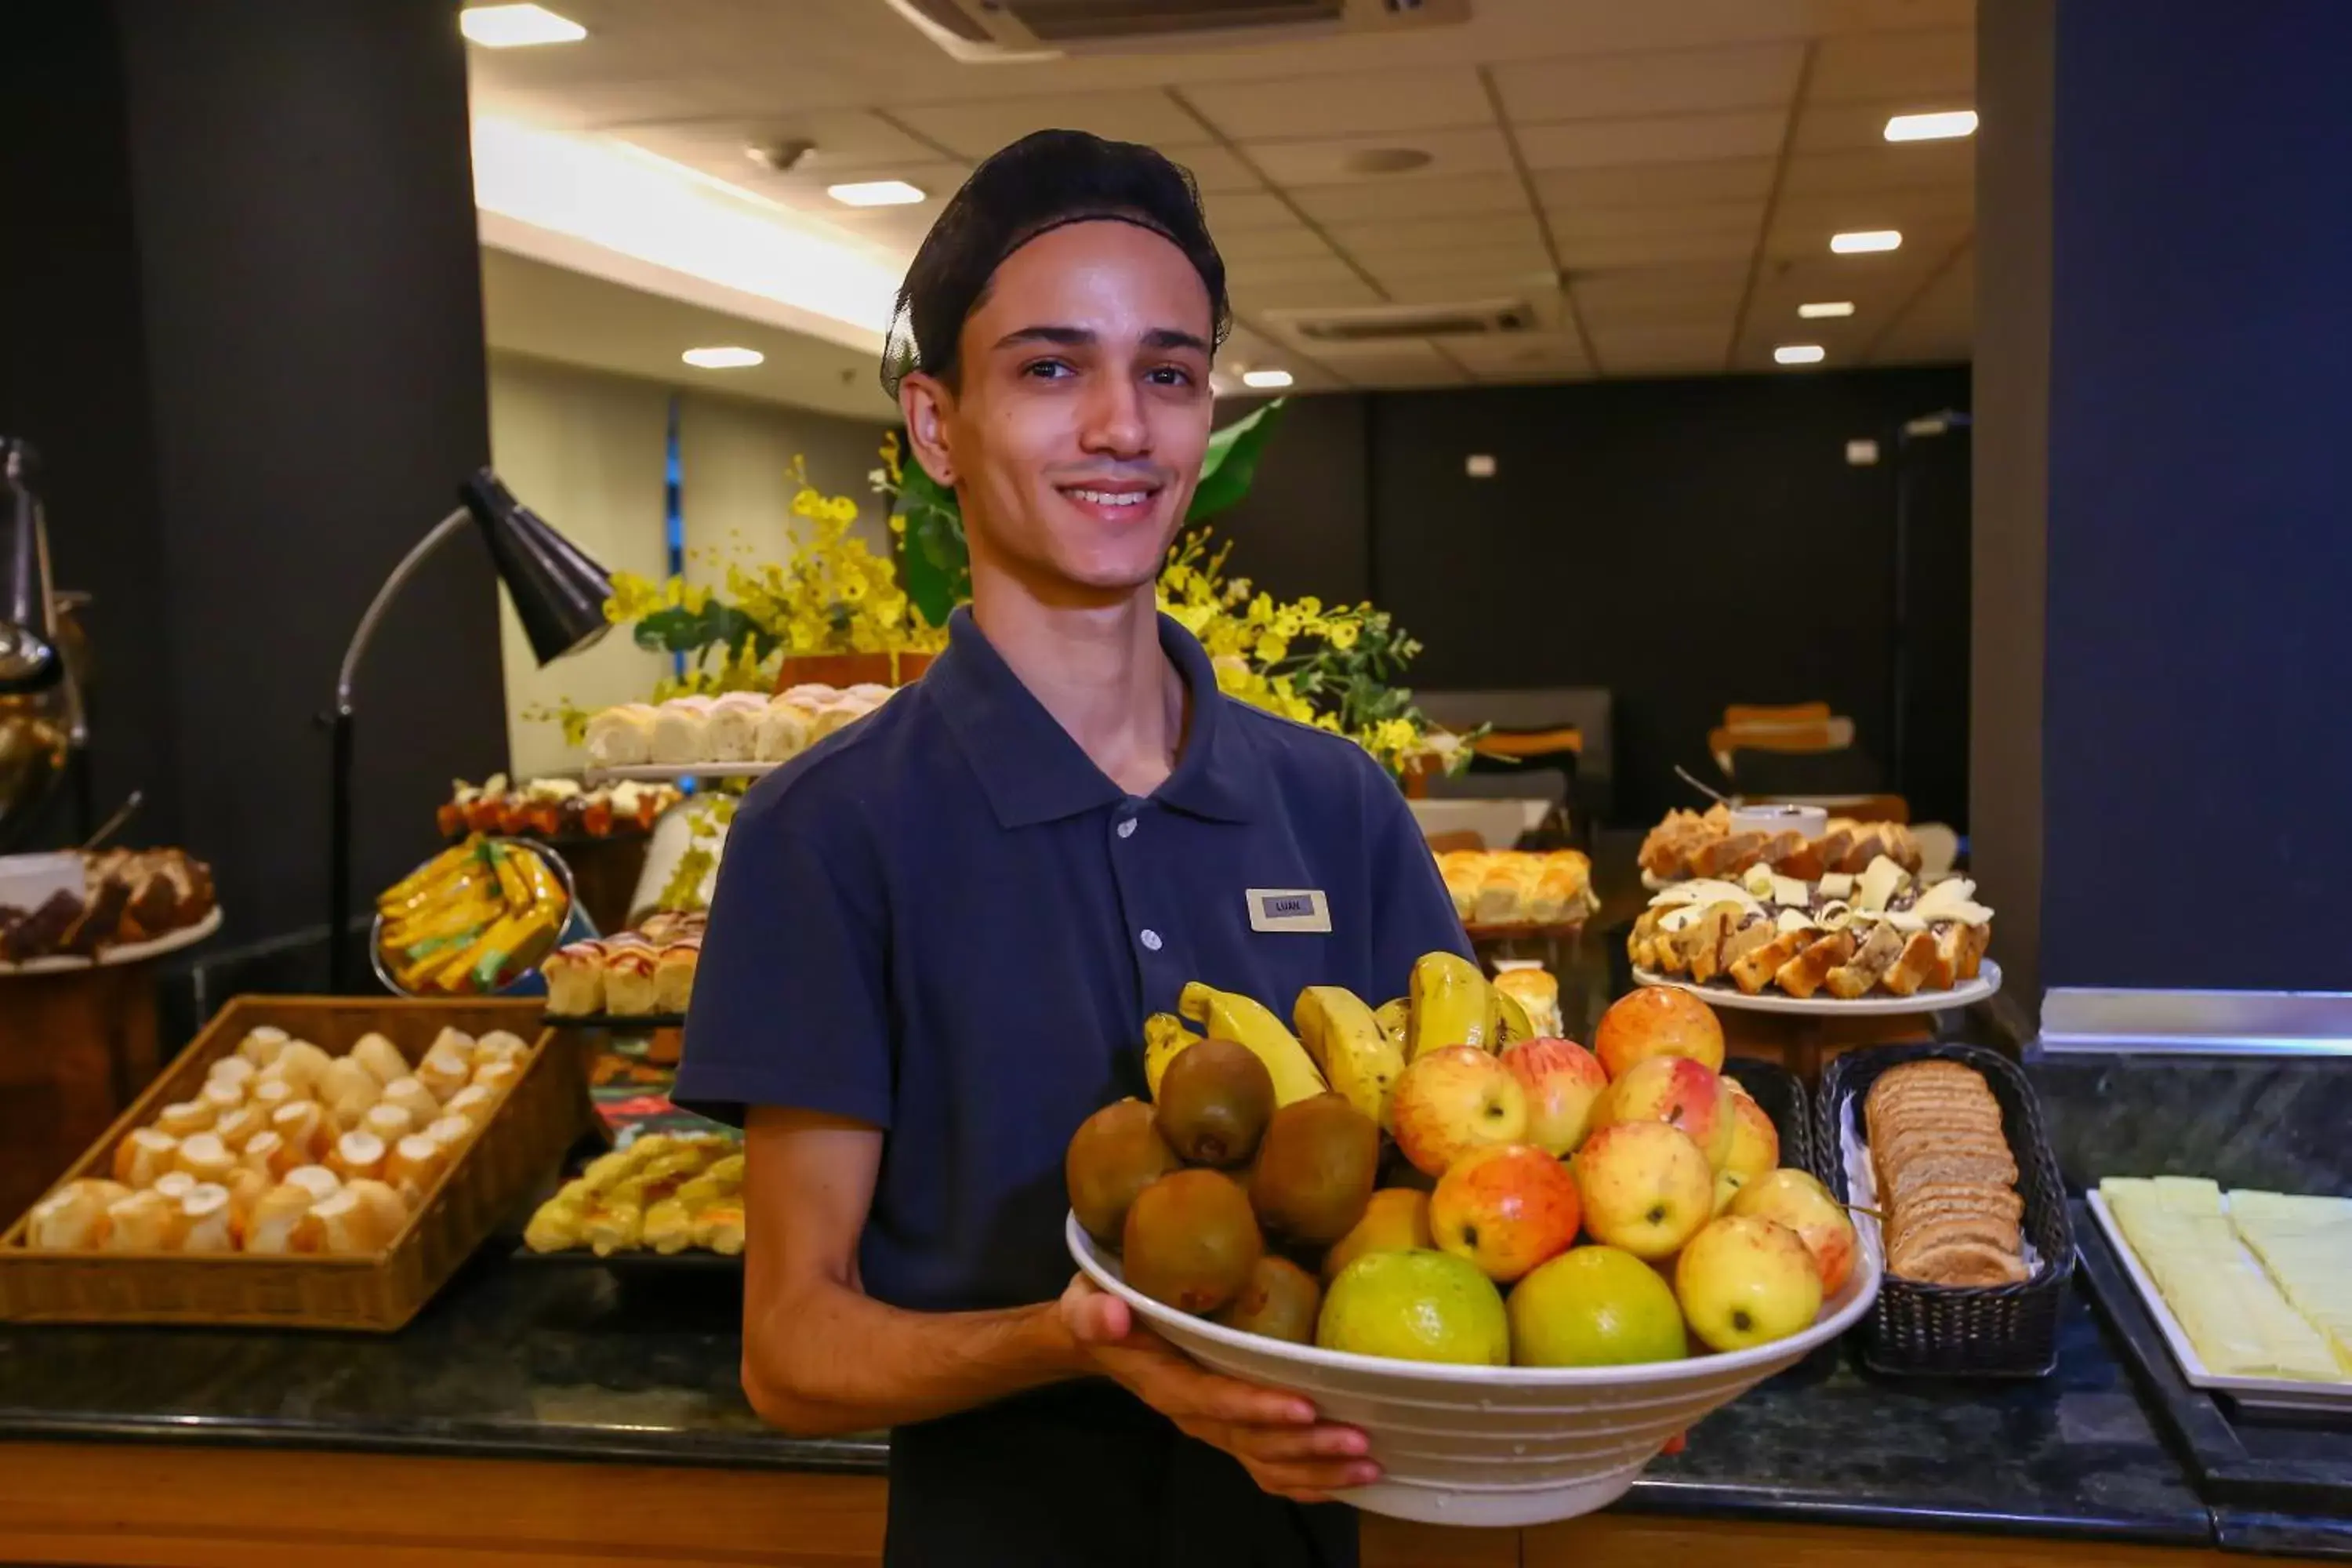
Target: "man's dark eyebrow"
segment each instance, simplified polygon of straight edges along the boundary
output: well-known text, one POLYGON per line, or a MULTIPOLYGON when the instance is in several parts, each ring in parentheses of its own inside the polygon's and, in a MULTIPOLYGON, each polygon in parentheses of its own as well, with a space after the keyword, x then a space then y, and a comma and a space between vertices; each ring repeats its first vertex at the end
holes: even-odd
MULTIPOLYGON (((1003 337, 994 346, 1000 349, 1024 343, 1041 342, 1073 348, 1091 346, 1097 342, 1097 335, 1089 329, 1069 326, 1041 324, 1022 328, 1003 337)), ((1210 344, 1201 336, 1172 328, 1156 328, 1144 332, 1141 342, 1143 347, 1155 350, 1189 349, 1206 354, 1211 352, 1210 344)))

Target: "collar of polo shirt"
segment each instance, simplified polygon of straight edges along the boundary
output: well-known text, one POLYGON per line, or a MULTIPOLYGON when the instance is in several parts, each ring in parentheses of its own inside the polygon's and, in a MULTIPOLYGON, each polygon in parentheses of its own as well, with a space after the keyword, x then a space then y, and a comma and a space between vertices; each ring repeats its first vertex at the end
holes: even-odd
MULTIPOLYGON (((1121 802, 1128 797, 1018 679, 974 622, 966 605, 950 615, 949 645, 919 682, 922 694, 938 704, 986 795, 999 824, 1007 829, 1052 821, 1121 802)), ((1157 803, 1210 821, 1244 822, 1251 818, 1247 777, 1250 751, 1203 647, 1183 626, 1164 615, 1158 617, 1160 643, 1190 693, 1190 724, 1182 756, 1173 773, 1150 797, 1157 803)))

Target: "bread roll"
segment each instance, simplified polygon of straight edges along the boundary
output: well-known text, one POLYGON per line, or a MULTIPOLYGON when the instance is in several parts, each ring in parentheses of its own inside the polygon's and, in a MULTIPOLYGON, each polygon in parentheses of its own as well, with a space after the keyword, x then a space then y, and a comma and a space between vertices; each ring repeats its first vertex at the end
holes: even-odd
POLYGON ((263 1195, 278 1184, 267 1174, 240 1165, 224 1184, 231 1195, 232 1211, 241 1243, 250 1215, 263 1195))
POLYGON ((100 1245, 103 1249, 113 1251, 149 1252, 176 1250, 184 1222, 179 1203, 152 1190, 135 1192, 108 1206, 108 1226, 100 1245))
POLYGON ((604 958, 604 1005, 609 1013, 617 1016, 637 1016, 654 1014, 659 1003, 656 975, 659 955, 647 944, 616 942, 607 943, 604 958))
POLYGON ((440 1115, 439 1100, 415 1076, 404 1076, 389 1081, 384 1087, 379 1107, 396 1107, 407 1113, 415 1126, 420 1128, 440 1115))
POLYGON ((365 1105, 373 1105, 381 1097, 382 1086, 370 1071, 351 1057, 332 1059, 317 1081, 315 1098, 331 1109, 339 1102, 347 1099, 364 1097, 365 1105))
POLYGON ((341 1187, 341 1178, 325 1165, 310 1164, 299 1166, 288 1172, 283 1178, 283 1184, 299 1187, 309 1193, 314 1202, 331 1195, 341 1187))
POLYGON ((661 705, 653 720, 651 738, 651 762, 661 764, 683 764, 702 762, 709 756, 709 701, 706 699, 688 697, 675 699, 661 705))
POLYGON ((390 1040, 382 1034, 373 1032, 360 1038, 350 1053, 350 1058, 368 1072, 381 1087, 409 1075, 409 1068, 405 1058, 390 1040))
POLYGON ((647 704, 627 704, 602 710, 589 717, 583 740, 591 760, 602 765, 614 767, 641 765, 651 760, 655 710, 647 704))
POLYGON ((286 1031, 274 1026, 259 1026, 249 1031, 237 1047, 237 1055, 259 1068, 265 1068, 273 1064, 289 1037, 286 1031))
POLYGON ((154 1128, 134 1130, 118 1145, 113 1164, 113 1178, 119 1183, 134 1189, 151 1186, 155 1179, 172 1170, 179 1143, 178 1137, 154 1128))
POLYGON ((843 694, 840 689, 825 683, 800 683, 780 693, 780 700, 799 704, 813 710, 840 699, 843 694))
POLYGON ((356 1179, 379 1177, 387 1153, 384 1140, 363 1129, 343 1132, 327 1157, 326 1163, 346 1184, 356 1179))
POLYGON ((495 1095, 502 1096, 509 1090, 521 1075, 521 1066, 510 1061, 491 1061, 484 1063, 475 1070, 472 1086, 488 1089, 495 1095))
POLYGON ((470 1140, 476 1130, 475 1123, 464 1115, 445 1115, 426 1125, 422 1134, 436 1143, 446 1153, 453 1155, 470 1140))
POLYGON ((330 1103, 327 1108, 329 1123, 338 1133, 357 1130, 362 1126, 366 1116, 377 1102, 374 1090, 371 1089, 356 1089, 330 1103))
POLYGON ((749 692, 730 692, 715 699, 709 710, 705 741, 707 757, 715 762, 749 762, 754 758, 759 723, 770 705, 766 696, 749 692))
POLYGON ((604 943, 593 939, 566 944, 546 957, 541 971, 548 987, 547 1011, 552 1016, 575 1017, 596 1015, 604 1010, 604 943))
POLYGON ((175 1167, 193 1176, 200 1183, 218 1184, 224 1181, 230 1171, 236 1168, 236 1160, 215 1133, 201 1132, 182 1141, 175 1154, 175 1167))
POLYGON ((408 1217, 405 1205, 394 1190, 378 1180, 362 1179, 351 1183, 313 1206, 310 1214, 319 1224, 321 1247, 324 1251, 344 1254, 366 1254, 383 1251, 397 1236, 408 1217))
POLYGON ((261 1108, 247 1103, 223 1114, 210 1130, 232 1151, 240 1152, 255 1135, 268 1128, 268 1113, 261 1108))
POLYGON ((368 1110, 361 1124, 362 1129, 375 1135, 389 1147, 415 1130, 415 1120, 407 1110, 398 1106, 380 1102, 368 1110))
POLYGON ((757 721, 754 733, 754 759, 767 763, 780 763, 791 760, 808 745, 810 739, 809 710, 780 697, 770 701, 757 721))
POLYGON ((239 1167, 257 1173, 273 1180, 282 1177, 285 1171, 302 1162, 307 1156, 293 1149, 280 1133, 273 1130, 265 1130, 251 1138, 238 1153, 239 1167))
POLYGON ((207 1069, 207 1082, 227 1081, 246 1085, 249 1093, 250 1082, 257 1075, 258 1070, 254 1063, 244 1057, 232 1055, 214 1061, 207 1069))
POLYGON ((468 1085, 454 1093, 444 1106, 445 1116, 463 1117, 478 1130, 486 1123, 496 1108, 498 1096, 493 1089, 480 1085, 468 1085))
POLYGON ((278 1076, 307 1094, 314 1094, 316 1086, 333 1060, 322 1048, 308 1040, 289 1040, 268 1067, 278 1076))
POLYGON ((474 1036, 453 1026, 445 1026, 436 1037, 428 1047, 427 1053, 439 1052, 456 1055, 465 1060, 469 1068, 478 1044, 474 1036))
POLYGON ((248 1103, 270 1115, 286 1104, 307 1100, 310 1097, 289 1080, 282 1078, 264 1076, 257 1079, 249 1089, 248 1103))
POLYGON ((247 1098, 245 1086, 237 1082, 221 1079, 208 1080, 199 1093, 199 1100, 213 1108, 215 1120, 220 1115, 243 1107, 247 1098))
POLYGON ((495 1030, 484 1034, 476 1044, 472 1057, 477 1068, 487 1060, 519 1060, 528 1056, 530 1049, 528 1043, 516 1034, 504 1030, 495 1030))
POLYGON ((184 1138, 210 1129, 217 1119, 217 1108, 208 1101, 200 1099, 167 1104, 158 1111, 154 1125, 156 1130, 176 1138, 184 1138))
POLYGON ((289 1152, 302 1158, 296 1163, 320 1159, 331 1142, 331 1126, 322 1107, 310 1100, 300 1100, 280 1106, 271 1113, 270 1126, 284 1141, 289 1152))
POLYGON ((196 1178, 184 1170, 175 1170, 160 1176, 150 1189, 175 1203, 182 1199, 198 1184, 196 1178))
POLYGON ((700 938, 690 938, 670 943, 662 950, 656 963, 656 1011, 681 1016, 688 1010, 698 963, 700 938))
POLYGON ((98 1179, 82 1179, 65 1184, 36 1205, 27 1218, 25 1245, 31 1249, 51 1251, 98 1249, 103 1245, 110 1226, 108 1207, 131 1194, 131 1190, 118 1183, 98 1179))
POLYGON ((421 1134, 412 1134, 397 1140, 385 1160, 383 1179, 396 1189, 411 1207, 417 1206, 446 1168, 450 1155, 434 1139, 421 1134))
POLYGON ((320 1226, 310 1215, 316 1200, 306 1188, 288 1184, 272 1188, 257 1202, 248 1218, 244 1250, 262 1254, 288 1254, 317 1251, 320 1244, 320 1226))
POLYGON ((471 1052, 464 1052, 436 1045, 418 1065, 415 1075, 426 1089, 444 1101, 468 1083, 472 1073, 471 1052))

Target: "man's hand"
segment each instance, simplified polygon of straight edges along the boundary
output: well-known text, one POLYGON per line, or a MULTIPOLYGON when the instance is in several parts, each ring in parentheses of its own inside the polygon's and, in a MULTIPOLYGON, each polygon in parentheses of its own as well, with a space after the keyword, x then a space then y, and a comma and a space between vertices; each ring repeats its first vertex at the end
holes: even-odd
POLYGON ((1175 1423, 1182 1432, 1234 1456, 1264 1489, 1301 1502, 1324 1502, 1333 1491, 1378 1480, 1380 1468, 1366 1458, 1367 1438, 1356 1428, 1318 1422, 1313 1405, 1300 1397, 1207 1372, 1135 1320, 1126 1303, 1096 1289, 1084 1276, 1077 1276, 1058 1303, 1061 1320, 1088 1363, 1175 1423))

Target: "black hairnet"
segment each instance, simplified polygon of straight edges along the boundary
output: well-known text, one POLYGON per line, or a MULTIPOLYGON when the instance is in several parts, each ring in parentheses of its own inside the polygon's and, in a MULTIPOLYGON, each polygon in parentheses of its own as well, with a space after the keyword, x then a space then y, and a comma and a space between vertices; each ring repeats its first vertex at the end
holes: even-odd
POLYGON ((1213 342, 1222 343, 1230 325, 1223 264, 1210 237, 1194 183, 1189 173, 1152 148, 1066 129, 1034 132, 999 151, 978 166, 946 206, 925 238, 902 283, 881 366, 881 384, 895 396, 905 374, 917 369, 945 378, 954 374, 961 329, 1001 264, 1024 245, 1050 230, 1076 222, 1108 219, 1129 222, 1162 236, 1185 255, 1198 272, 1210 296, 1213 342))

